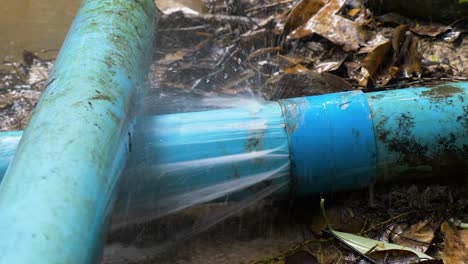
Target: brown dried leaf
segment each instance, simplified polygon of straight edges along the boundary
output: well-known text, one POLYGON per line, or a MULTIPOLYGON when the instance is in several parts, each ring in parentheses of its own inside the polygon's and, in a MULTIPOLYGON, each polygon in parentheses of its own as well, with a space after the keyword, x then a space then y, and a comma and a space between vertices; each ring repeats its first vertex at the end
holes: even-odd
POLYGON ((345 51, 355 50, 359 49, 360 45, 365 45, 371 33, 362 29, 359 24, 350 20, 344 18, 336 14, 343 6, 346 2, 346 0, 330 0, 325 6, 318 11, 316 15, 309 19, 306 24, 299 27, 287 36, 290 39, 300 39, 311 35, 315 33, 318 34, 336 44, 342 46, 345 51))
POLYGON ((165 55, 165 57, 159 62, 163 64, 168 64, 176 61, 181 60, 183 59, 186 54, 187 56, 187 52, 182 50, 179 50, 174 53, 170 54, 170 53, 165 55))
POLYGON ((360 86, 364 86, 367 85, 368 76, 363 75, 360 70, 361 69, 361 65, 357 62, 345 62, 345 66, 347 70, 348 76, 352 79, 357 80, 360 86))
POLYGON ((319 11, 326 3, 322 0, 302 0, 295 6, 292 9, 286 20, 284 28, 284 34, 287 35, 292 31, 306 23, 309 19, 319 11))
POLYGON ((278 54, 277 56, 280 67, 280 68, 293 67, 299 64, 306 64, 314 62, 314 60, 310 58, 302 56, 296 55, 284 55, 278 54))
POLYGON ((348 14, 350 17, 354 17, 358 14, 361 9, 359 8, 354 8, 350 10, 349 9, 348 14))
POLYGON ((349 77, 357 80, 360 86, 367 86, 369 80, 374 79, 376 74, 381 66, 383 62, 386 58, 391 46, 390 42, 386 41, 375 47, 373 51, 369 53, 362 59, 358 65, 348 63, 347 66, 349 77))
POLYGON ((460 263, 468 263, 468 230, 457 230, 453 228, 446 222, 444 222, 441 227, 441 229, 445 236, 445 245, 442 254, 442 258, 445 263, 451 263, 455 264, 460 263))
POLYGON ((326 80, 329 86, 329 90, 330 89, 334 91, 339 91, 350 90, 353 88, 352 85, 342 78, 336 75, 325 72, 324 72, 320 74, 322 75, 322 77, 326 80))
POLYGON ((405 41, 406 37, 407 39, 406 33, 408 30, 408 26, 406 25, 401 25, 397 27, 396 27, 393 33, 392 39, 393 57, 393 62, 392 64, 396 63, 400 54, 400 48, 405 41))
POLYGON ((421 252, 426 252, 432 241, 434 237, 434 231, 435 231, 433 227, 429 221, 422 221, 415 224, 404 230, 404 231, 393 238, 393 243, 407 247, 413 248, 421 252))
POLYGON ((286 68, 284 71, 285 74, 295 74, 299 73, 310 72, 310 69, 300 64, 298 64, 293 67, 286 68))
POLYGON ((405 77, 409 77, 414 73, 415 73, 419 76, 420 76, 422 71, 421 68, 421 58, 419 53, 417 49, 418 45, 418 39, 414 36, 411 41, 411 44, 407 53, 407 54, 404 58, 403 70, 403 74, 405 77))
POLYGON ((192 0, 188 1, 184 0, 155 0, 154 2, 159 9, 165 13, 171 13, 177 11, 181 11, 186 13, 190 13, 201 14, 206 12, 206 10, 205 3, 201 0, 192 0))
POLYGON ((314 64, 313 70, 320 73, 325 72, 337 70, 343 63, 349 55, 350 54, 345 52, 340 48, 334 48, 334 49, 329 52, 328 51, 328 56, 326 55, 320 58, 320 62, 315 65, 314 64))
POLYGON ((416 254, 410 251, 404 250, 399 250, 393 249, 395 250, 387 250, 379 251, 381 250, 371 252, 371 253, 367 255, 378 264, 394 264, 409 263, 413 263, 420 259, 419 258, 416 254))
POLYGON ((384 86, 388 84, 396 75, 399 71, 399 68, 395 66, 392 66, 387 69, 381 74, 377 77, 376 83, 380 86, 384 86))
POLYGON ((458 76, 468 76, 468 57, 466 54, 468 54, 468 37, 464 37, 459 45, 455 45, 454 43, 448 43, 444 41, 440 40, 421 39, 419 42, 421 49, 421 54, 424 59, 428 61, 437 62, 443 66, 448 70, 448 74, 458 76))
POLYGON ((338 76, 330 76, 330 74, 325 75, 314 72, 299 64, 294 67, 285 70, 285 72, 279 79, 275 80, 275 94, 273 95, 273 99, 289 98, 295 97, 315 95, 325 94, 347 90, 353 88, 338 76))
POLYGON ((419 35, 434 37, 435 37, 451 29, 451 28, 452 27, 441 24, 436 23, 426 24, 417 23, 414 27, 411 27, 411 31, 419 35))
POLYGON ((372 52, 368 53, 364 59, 362 60, 361 65, 363 67, 367 70, 370 76, 371 77, 375 76, 374 75, 378 70, 382 63, 386 57, 391 47, 390 42, 389 43, 388 41, 381 44, 375 48, 372 52))

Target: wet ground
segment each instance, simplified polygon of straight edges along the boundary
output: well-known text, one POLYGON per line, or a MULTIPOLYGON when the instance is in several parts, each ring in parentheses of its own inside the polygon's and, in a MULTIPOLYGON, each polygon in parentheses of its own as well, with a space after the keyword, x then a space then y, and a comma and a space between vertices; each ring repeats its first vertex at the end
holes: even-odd
POLYGON ((2 0, 0 7, 1 16, 0 17, 0 59, 10 61, 21 61, 23 50, 30 50, 38 52, 42 50, 50 51, 44 59, 48 57, 54 57, 58 51, 79 6, 81 1, 79 0, 2 0))

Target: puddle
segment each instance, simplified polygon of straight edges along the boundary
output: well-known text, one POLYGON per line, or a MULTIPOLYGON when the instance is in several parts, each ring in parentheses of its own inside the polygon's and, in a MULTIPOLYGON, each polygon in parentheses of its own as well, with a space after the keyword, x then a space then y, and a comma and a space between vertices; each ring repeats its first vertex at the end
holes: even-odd
POLYGON ((2 0, 0 7, 1 16, 0 17, 0 60, 19 61, 22 59, 21 53, 24 49, 34 51, 40 51, 44 49, 50 50, 46 56, 54 57, 58 51, 82 0, 2 0))

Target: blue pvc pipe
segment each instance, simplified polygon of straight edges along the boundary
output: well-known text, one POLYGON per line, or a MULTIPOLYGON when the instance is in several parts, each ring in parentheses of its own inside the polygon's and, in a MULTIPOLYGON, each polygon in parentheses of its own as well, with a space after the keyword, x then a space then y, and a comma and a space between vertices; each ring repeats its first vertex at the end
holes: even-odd
POLYGON ((48 81, 47 88, 42 96, 26 129, 13 159, 0 186, 0 263, 95 263, 99 260, 116 191, 129 149, 129 136, 133 129, 138 88, 144 85, 151 60, 155 10, 153 0, 84 0, 72 25, 48 81))
MULTIPOLYGON (((377 179, 384 180, 417 175, 429 175, 467 168, 468 125, 468 83, 456 83, 428 88, 412 88, 372 93, 352 92, 283 100, 278 103, 270 103, 237 109, 231 109, 148 117, 141 123, 134 138, 133 149, 123 180, 115 213, 160 209, 170 212, 191 204, 208 201, 222 195, 213 191, 219 189, 229 190, 231 195, 237 190, 244 188, 246 193, 253 193, 272 184, 289 180, 285 175, 292 171, 292 188, 283 188, 277 191, 278 195, 286 195, 289 191, 299 195, 353 188, 365 185, 377 179), (251 175, 264 178, 264 184, 253 189, 248 180, 251 175)), ((0 143, 10 147, 0 149, 0 157, 12 157, 14 139, 10 133, 0 136, 0 143), (2 149, 11 152, 2 155, 2 149)))
POLYGON ((416 177, 423 175, 453 176, 460 175, 467 175, 468 169, 468 82, 439 85, 431 88, 407 89, 373 93, 367 94, 374 125, 377 156, 377 170, 380 180, 393 180, 416 177))

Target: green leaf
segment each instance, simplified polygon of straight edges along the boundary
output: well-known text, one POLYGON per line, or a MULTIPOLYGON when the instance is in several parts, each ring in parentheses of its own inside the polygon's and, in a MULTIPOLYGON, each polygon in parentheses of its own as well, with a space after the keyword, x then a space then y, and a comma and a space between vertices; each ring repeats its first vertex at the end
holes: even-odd
POLYGON ((375 240, 348 233, 336 231, 332 229, 328 230, 342 240, 351 247, 363 254, 365 254, 372 250, 374 251, 391 250, 404 250, 412 252, 416 254, 419 258, 424 259, 433 259, 433 258, 423 253, 411 248, 385 242, 375 240))
POLYGON ((322 215, 327 223, 327 227, 328 231, 338 238, 340 239, 350 247, 363 254, 367 254, 374 251, 393 250, 404 250, 412 252, 416 254, 419 258, 432 260, 433 258, 423 253, 411 248, 372 239, 363 237, 353 234, 343 232, 335 231, 330 225, 325 211, 324 200, 325 199, 321 199, 320 204, 322 215))

